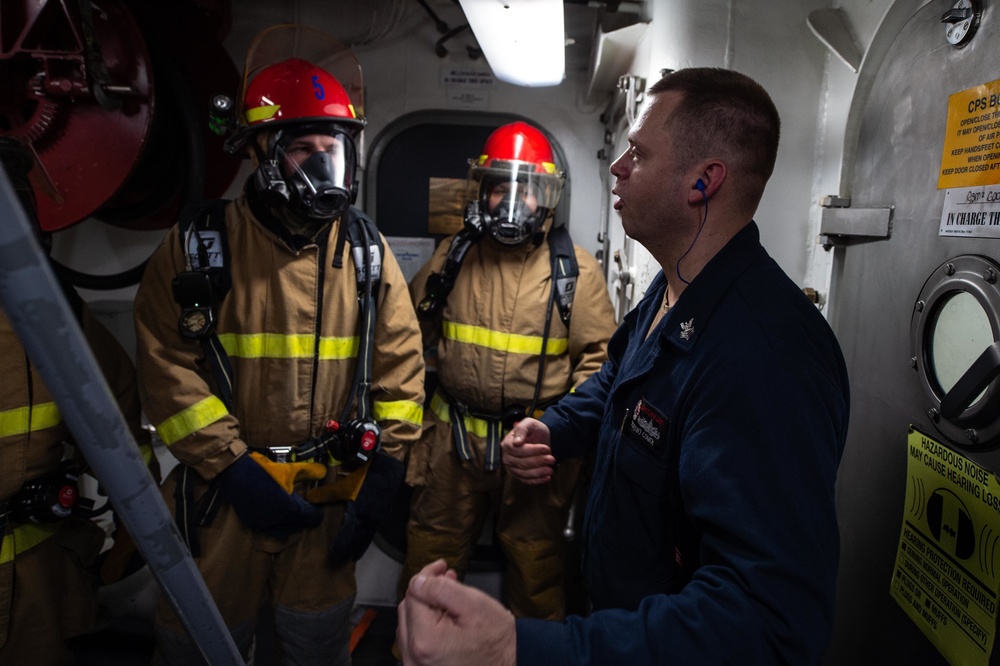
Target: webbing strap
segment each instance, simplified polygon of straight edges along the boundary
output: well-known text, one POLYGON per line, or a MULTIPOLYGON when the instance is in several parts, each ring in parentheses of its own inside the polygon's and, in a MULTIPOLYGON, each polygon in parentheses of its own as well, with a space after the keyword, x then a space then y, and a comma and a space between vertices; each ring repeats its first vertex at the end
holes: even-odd
MULTIPOLYGON (((502 419, 484 419, 487 425, 485 458, 484 463, 484 470, 493 471, 499 467, 500 455, 500 442, 502 438, 502 419)), ((449 404, 449 411, 451 426, 457 454, 462 462, 472 459, 472 454, 465 422, 462 414, 453 404, 449 404)))
POLYGON ((190 551, 192 557, 200 557, 200 543, 197 529, 211 524, 220 507, 218 486, 213 483, 200 501, 196 502, 194 496, 194 492, 197 476, 192 467, 182 464, 174 494, 176 509, 176 515, 175 519, 182 536, 190 551))
POLYGON ((487 471, 493 471, 498 468, 500 459, 500 443, 502 436, 502 423, 498 420, 491 420, 489 423, 489 428, 487 437, 484 466, 487 471))
POLYGON ((553 287, 556 293, 556 303, 562 320, 568 328, 570 322, 577 278, 579 274, 579 268, 572 240, 565 225, 549 230, 548 239, 552 269, 553 287))
POLYGON ((197 535, 197 526, 193 516, 196 510, 192 486, 192 469, 186 465, 182 465, 180 473, 175 490, 175 521, 181 531, 181 535, 188 547, 192 557, 200 557, 200 546, 197 535))
POLYGON ((494 471, 499 467, 500 455, 500 443, 503 432, 503 417, 477 413, 473 414, 466 406, 462 405, 439 389, 432 401, 432 407, 440 416, 442 402, 447 405, 447 419, 450 423, 457 454, 462 462, 472 459, 472 452, 469 440, 467 418, 474 418, 477 425, 485 426, 485 433, 476 433, 483 435, 486 442, 484 468, 488 471, 494 471))
POLYGON ((452 289, 461 266, 467 252, 481 238, 481 229, 476 226, 467 223, 453 238, 446 257, 445 263, 440 272, 429 275, 425 289, 425 296, 417 306, 417 316, 425 318, 434 316, 442 309, 452 289))
POLYGON ((455 443, 456 451, 460 460, 465 461, 470 460, 472 456, 464 421, 463 415, 459 412, 454 403, 449 402, 449 415, 451 423, 453 438, 455 443))
MULTIPOLYGON (((371 250, 373 240, 369 234, 369 229, 363 218, 358 217, 356 225, 360 234, 361 256, 363 268, 358 274, 364 278, 359 283, 360 331, 359 337, 361 345, 355 366, 354 381, 357 416, 359 420, 372 420, 370 393, 376 320, 375 294, 373 292, 374 279, 371 250)), ((348 420, 352 401, 349 397, 341 415, 341 422, 348 420)), ((355 260, 358 260, 358 253, 355 253, 355 260)))

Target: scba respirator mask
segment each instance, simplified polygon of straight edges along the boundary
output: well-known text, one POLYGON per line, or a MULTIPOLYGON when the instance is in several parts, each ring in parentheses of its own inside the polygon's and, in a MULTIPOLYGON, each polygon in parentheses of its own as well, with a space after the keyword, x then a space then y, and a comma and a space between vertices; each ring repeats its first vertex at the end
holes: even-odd
POLYGON ((517 245, 531 238, 540 231, 550 209, 541 205, 537 184, 530 179, 519 181, 492 181, 488 179, 483 182, 479 202, 479 207, 483 225, 496 240, 504 244, 517 245))
POLYGON ((257 189, 265 203, 273 207, 285 207, 301 217, 314 220, 330 220, 338 217, 355 201, 357 190, 354 174, 357 162, 355 144, 351 133, 334 125, 301 127, 294 131, 282 130, 275 132, 268 142, 267 152, 255 173, 257 189))

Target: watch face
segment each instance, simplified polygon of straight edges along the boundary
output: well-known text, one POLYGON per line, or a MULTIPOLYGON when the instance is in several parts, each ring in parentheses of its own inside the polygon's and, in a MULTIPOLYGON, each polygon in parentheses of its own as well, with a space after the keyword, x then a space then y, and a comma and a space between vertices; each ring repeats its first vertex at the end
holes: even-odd
POLYGON ((181 324, 185 330, 193 334, 197 334, 203 332, 206 328, 208 324, 208 319, 203 310, 195 310, 186 314, 183 318, 181 324))

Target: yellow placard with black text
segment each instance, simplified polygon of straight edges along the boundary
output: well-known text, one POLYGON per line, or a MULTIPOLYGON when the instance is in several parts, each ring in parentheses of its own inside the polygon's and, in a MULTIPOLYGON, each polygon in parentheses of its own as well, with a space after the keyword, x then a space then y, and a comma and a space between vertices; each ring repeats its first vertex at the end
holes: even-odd
POLYGON ((948 112, 938 184, 938 189, 991 185, 1000 183, 1000 79, 949 95, 948 112))
POLYGON ((1000 483, 991 472, 911 426, 909 435, 906 495, 902 526, 889 593, 947 660, 955 666, 987 666, 994 644, 997 615, 1000 557, 1000 483))

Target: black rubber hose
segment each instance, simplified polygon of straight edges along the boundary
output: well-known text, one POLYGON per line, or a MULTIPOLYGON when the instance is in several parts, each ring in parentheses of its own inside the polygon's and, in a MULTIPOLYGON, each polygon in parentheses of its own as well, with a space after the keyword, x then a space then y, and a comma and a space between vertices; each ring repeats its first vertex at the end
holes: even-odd
POLYGON ((136 266, 120 273, 108 275, 96 275, 79 272, 64 265, 55 260, 50 258, 54 270, 60 277, 68 281, 75 287, 92 290, 103 291, 125 288, 138 283, 141 279, 148 262, 148 258, 136 266))

